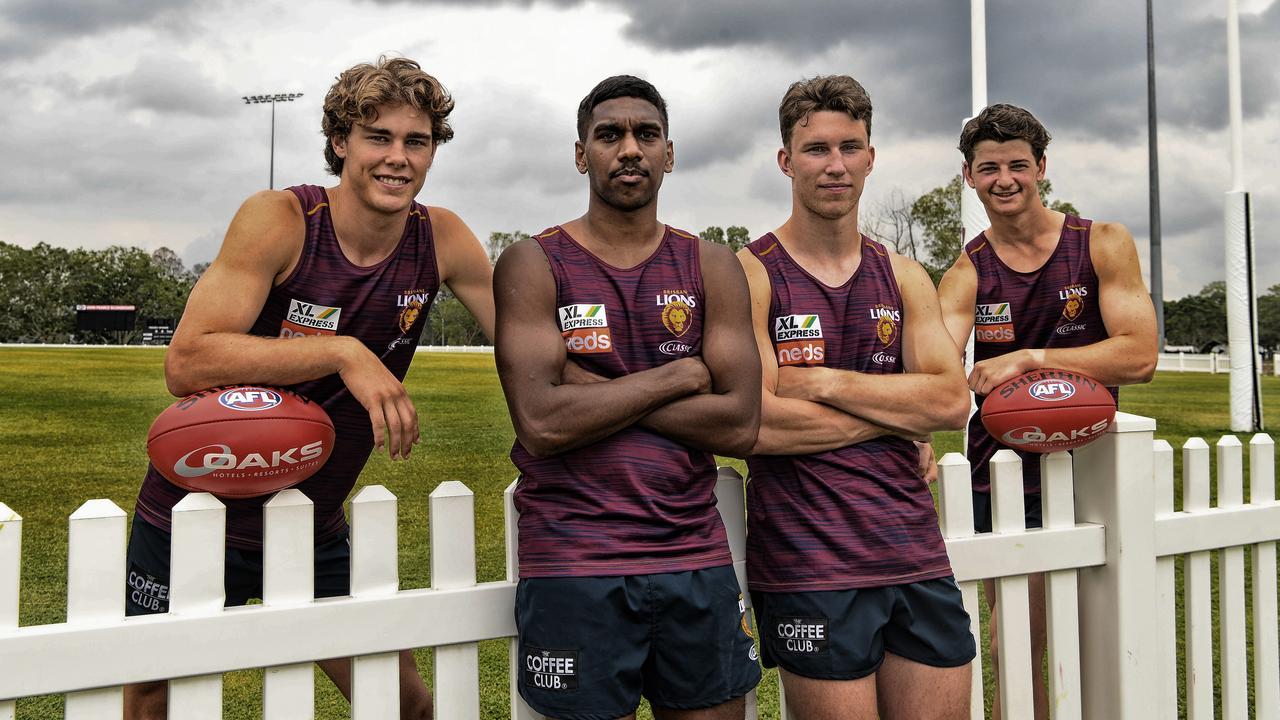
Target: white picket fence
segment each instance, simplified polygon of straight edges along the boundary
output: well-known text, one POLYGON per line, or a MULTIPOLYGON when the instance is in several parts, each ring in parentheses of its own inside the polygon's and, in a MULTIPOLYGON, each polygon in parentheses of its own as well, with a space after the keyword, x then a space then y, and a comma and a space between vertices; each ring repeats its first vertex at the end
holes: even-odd
MULTIPOLYGON (((995 577, 1000 607, 1002 709, 1005 718, 1030 718, 1032 693, 1026 588, 1028 573, 1047 572, 1051 701, 1055 718, 1178 718, 1176 639, 1185 636, 1187 718, 1213 719, 1216 703, 1223 719, 1280 718, 1280 660, 1278 656, 1275 540, 1280 539, 1280 504, 1275 501, 1274 448, 1270 438, 1259 434, 1250 443, 1251 497, 1244 502, 1242 445, 1231 435, 1217 443, 1218 505, 1209 507, 1209 446, 1197 438, 1184 445, 1183 508, 1173 508, 1173 449, 1154 438, 1154 420, 1120 413, 1113 431, 1073 456, 1058 454, 1043 458, 1045 528, 1024 531, 1019 459, 1005 450, 992 462, 994 533, 974 536, 967 461, 953 453, 940 461, 941 519, 950 557, 978 638, 978 582, 995 577), (1246 655, 1244 548, 1252 555, 1253 656, 1246 655), (1174 558, 1185 557, 1185 623, 1176 627, 1174 558), (1218 638, 1213 637, 1210 553, 1218 552, 1218 638), (1220 654, 1221 697, 1213 689, 1215 647, 1220 654), (1247 685, 1252 667, 1254 706, 1248 704, 1247 685)), ((88 501, 70 518, 67 623, 17 627, 22 519, 0 503, 0 720, 15 717, 14 698, 66 692, 68 719, 120 718, 120 684, 170 678, 170 704, 182 720, 222 718, 221 672, 265 666, 264 719, 312 717, 314 659, 353 656, 353 719, 395 718, 398 699, 396 650, 433 646, 437 717, 450 720, 479 719, 479 674, 476 642, 514 635, 515 515, 507 489, 507 581, 476 584, 473 495, 462 483, 451 481, 439 485, 430 497, 431 589, 398 590, 396 498, 380 486, 365 487, 352 501, 352 597, 312 601, 312 507, 298 491, 284 491, 267 503, 264 605, 223 609, 222 568, 225 510, 211 495, 191 495, 175 508, 170 614, 123 619, 125 513, 107 500, 88 501)), ((745 583, 742 478, 725 469, 716 488, 740 580, 745 583)), ((536 718, 514 693, 515 647, 511 644, 512 718, 536 718)), ((982 717, 981 659, 974 662, 973 717, 982 717)), ((757 715, 753 696, 747 717, 757 715)))
POLYGON ((1210 373, 1215 374, 1228 372, 1230 368, 1230 356, 1226 353, 1191 353, 1180 352, 1176 353, 1159 353, 1157 357, 1157 371, 1187 372, 1210 373))

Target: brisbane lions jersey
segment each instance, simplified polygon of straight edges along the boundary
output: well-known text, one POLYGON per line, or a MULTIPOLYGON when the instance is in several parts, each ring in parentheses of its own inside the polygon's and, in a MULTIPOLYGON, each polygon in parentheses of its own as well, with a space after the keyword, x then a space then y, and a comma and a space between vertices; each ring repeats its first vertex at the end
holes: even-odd
MULTIPOLYGON (((510 455, 521 474, 514 498, 519 513, 519 565, 521 577, 613 576, 677 572, 730 564, 732 558, 715 500, 716 466, 713 454, 691 448, 634 424, 591 445, 548 457, 534 457, 517 440, 510 455)), ((682 357, 700 355, 705 309, 698 237, 668 227, 657 249, 648 259, 631 268, 615 268, 592 254, 558 226, 535 237, 550 264, 556 287, 556 318, 570 361, 609 379, 659 366, 682 357)))
MULTIPOLYGON (((978 362, 1022 349, 1080 347, 1109 338, 1099 307, 1098 280, 1091 261, 1089 246, 1092 221, 1067 214, 1056 249, 1039 269, 1026 273, 1013 270, 1001 262, 984 231, 964 247, 977 273, 974 334, 974 361, 978 362)), ((969 421, 967 455, 972 467, 973 490, 981 492, 990 492, 989 462, 996 451, 1007 446, 990 436, 981 422, 981 408, 986 396, 980 396, 976 398, 978 408, 969 421)), ((1040 493, 1040 458, 1038 454, 1018 451, 1023 463, 1024 493, 1040 493)), ((1118 388, 1108 388, 1118 401, 1118 388)))
MULTIPOLYGON (((812 455, 759 455, 749 458, 747 567, 751 589, 776 592, 837 590, 911 583, 952 574, 929 489, 918 469, 919 453, 913 442, 897 436, 884 437, 812 455)), ((903 374, 902 343, 903 304, 887 249, 863 235, 860 264, 850 279, 837 288, 827 285, 797 265, 774 234, 768 234, 747 246, 767 270, 772 290, 768 326, 779 367, 825 367, 876 375, 903 374)))
MULTIPOLYGON (((405 377, 439 286, 432 229, 426 206, 412 205, 399 246, 387 258, 372 266, 356 266, 343 254, 334 231, 325 188, 316 186, 298 186, 289 188, 300 200, 307 224, 304 245, 297 266, 281 284, 272 288, 249 334, 288 342, 293 337, 346 335, 360 339, 399 381, 405 377)), ((316 542, 334 538, 347 528, 342 506, 365 464, 374 444, 368 411, 352 396, 338 374, 334 374, 288 387, 324 407, 335 426, 335 447, 324 467, 296 487, 314 502, 316 542)), ((227 507, 227 545, 256 550, 262 548, 262 507, 268 497, 221 500, 227 507)), ((137 514, 158 527, 169 531, 171 509, 187 492, 165 480, 152 465, 148 470, 137 501, 137 514)))

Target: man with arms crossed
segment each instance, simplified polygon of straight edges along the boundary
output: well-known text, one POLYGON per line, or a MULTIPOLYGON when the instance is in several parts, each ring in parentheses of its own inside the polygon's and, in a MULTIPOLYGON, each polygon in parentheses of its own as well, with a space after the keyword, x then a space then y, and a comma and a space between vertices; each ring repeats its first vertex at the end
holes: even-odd
POLYGON ((975 652, 969 619, 954 581, 928 486, 920 471, 920 452, 911 439, 962 426, 969 406, 961 366, 943 328, 931 279, 918 263, 893 253, 858 231, 859 199, 876 154, 869 142, 872 107, 865 89, 850 76, 826 76, 791 85, 778 109, 783 143, 777 162, 792 184, 792 214, 784 224, 738 253, 750 285, 755 333, 764 370, 761 432, 749 464, 747 570, 766 666, 780 666, 790 712, 800 720, 967 718, 970 664, 975 652))
MULTIPOLYGON (((323 125, 327 166, 340 179, 336 187, 299 186, 283 191, 263 191, 247 199, 233 220, 218 256, 194 288, 165 360, 168 389, 179 396, 222 384, 255 383, 288 386, 324 407, 335 424, 337 444, 323 469, 297 486, 315 503, 315 590, 318 597, 348 594, 350 551, 342 506, 373 448, 385 446, 393 460, 407 457, 420 435, 416 410, 402 383, 438 288, 446 283, 491 337, 493 325, 491 273, 485 252, 467 226, 451 211, 415 203, 438 147, 454 135, 447 121, 454 103, 437 80, 409 59, 381 59, 376 65, 360 64, 341 74, 325 98, 323 125)), ((129 615, 168 611, 170 512, 185 493, 150 468, 140 491, 128 556, 130 587, 127 608, 129 615)), ((236 606, 262 594, 262 506, 266 497, 223 501, 227 508, 226 602, 236 606)), ((411 651, 401 652, 401 717, 431 718, 431 697, 416 668, 411 651)), ((126 715, 130 718, 166 717, 167 684, 158 681, 126 688, 126 715)), ((349 699, 350 659, 331 659, 318 663, 349 699)))
POLYGON ((743 457, 755 441, 759 418, 759 368, 755 363, 744 276, 730 251, 658 222, 656 199, 664 174, 672 170, 674 158, 665 101, 650 83, 631 76, 614 76, 599 83, 579 105, 576 166, 590 181, 587 214, 507 249, 496 266, 494 283, 497 311, 496 359, 517 435, 511 457, 522 474, 517 489, 520 581, 516 603, 520 695, 536 710, 552 718, 593 719, 632 718, 643 691, 659 720, 717 720, 744 717, 744 695, 757 684, 760 674, 725 533, 715 502, 716 453, 743 457))
MULTIPOLYGON (((1153 306, 1142 279, 1134 241, 1123 225, 1086 220, 1044 207, 1036 183, 1045 177, 1048 132, 1030 112, 1012 105, 996 104, 985 109, 963 127, 959 148, 964 155, 963 175, 983 203, 992 226, 969 242, 942 280, 939 289, 944 321, 957 346, 964 349, 971 331, 975 332, 974 366, 968 380, 980 406, 991 389, 1023 372, 1041 368, 1059 368, 1083 373, 1106 384, 1118 399, 1116 386, 1150 381, 1156 365, 1157 341, 1153 306)), ((988 462, 1001 445, 987 433, 976 412, 969 423, 967 455, 972 465, 975 526, 980 533, 992 531, 988 462)), ((1033 671, 1039 678, 1046 646, 1044 578, 1038 574, 1030 579, 1033 671)), ((1040 455, 1022 452, 1026 527, 1041 527, 1040 455)), ((1046 687, 1039 681, 1033 686, 1036 719, 1048 718, 1046 687)), ((993 662, 998 660, 993 582, 986 581, 986 596, 992 605, 991 640, 993 662)))

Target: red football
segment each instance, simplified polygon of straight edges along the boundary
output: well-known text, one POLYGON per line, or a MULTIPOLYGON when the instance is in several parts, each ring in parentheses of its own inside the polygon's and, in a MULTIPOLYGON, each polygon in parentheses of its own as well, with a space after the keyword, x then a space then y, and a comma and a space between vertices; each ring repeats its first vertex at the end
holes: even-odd
POLYGON ((147 447, 152 463, 165 478, 188 491, 209 492, 221 497, 238 498, 269 494, 301 482, 319 470, 332 452, 335 435, 333 424, 324 409, 302 396, 281 388, 251 386, 216 387, 195 393, 171 405, 158 416, 148 431, 147 447))
POLYGON ((1000 385, 986 397, 981 410, 981 420, 988 432, 1001 443, 1013 449, 1041 453, 1047 453, 1078 448, 1095 440, 1106 431, 1114 419, 1117 404, 1108 389, 1096 380, 1077 372, 1054 369, 1039 369, 1027 372, 1000 385))

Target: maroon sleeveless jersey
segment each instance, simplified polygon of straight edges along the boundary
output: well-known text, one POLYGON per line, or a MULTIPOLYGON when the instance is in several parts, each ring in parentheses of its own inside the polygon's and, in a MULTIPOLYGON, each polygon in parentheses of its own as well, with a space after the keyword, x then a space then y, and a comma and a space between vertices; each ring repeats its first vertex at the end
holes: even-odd
MULTIPOLYGON (((919 452, 911 441, 892 435, 811 455, 758 455, 749 457, 747 567, 751 589, 775 592, 820 591, 905 584, 952 574, 929 488, 918 472, 919 452)), ((800 267, 771 232, 747 246, 767 270, 772 290, 768 325, 779 366, 826 367, 868 374, 903 374, 901 331, 904 312, 900 293, 887 249, 863 235, 860 264, 851 278, 838 288, 824 284, 800 267)))
MULTIPOLYGON (((1098 280, 1091 261, 1089 244, 1092 221, 1067 214, 1056 249, 1039 269, 1025 273, 1012 270, 1001 261, 983 232, 964 247, 977 273, 974 335, 974 362, 982 361, 1021 349, 1066 348, 1092 344, 1108 338, 1099 307, 1098 280)), ((976 398, 978 408, 969 421, 967 455, 972 467, 973 490, 990 493, 988 464, 995 452, 1006 447, 992 438, 981 423, 980 414, 985 395, 976 398)), ((1018 451, 1023 463, 1024 493, 1040 493, 1040 454, 1018 451)), ((1109 388, 1113 396, 1118 399, 1118 389, 1109 388)))
MULTIPOLYGON (((713 491, 717 477, 714 456, 634 425, 593 444, 553 456, 535 458, 517 440, 510 455, 521 474, 514 498, 519 513, 519 564, 521 577, 613 576, 676 572, 720 566, 732 561, 713 491)), ((647 260, 629 269, 616 268, 595 257, 558 226, 536 237, 549 263, 556 285, 557 320, 571 361, 598 375, 613 379, 701 353, 705 300, 699 258, 699 238, 668 227, 657 250, 647 260)))
MULTIPOLYGON (((300 199, 306 222, 306 237, 298 264, 283 283, 272 288, 249 334, 262 337, 287 338, 305 335, 349 335, 360 339, 399 381, 406 375, 439 285, 431 226, 426 207, 415 203, 410 212, 398 248, 383 261, 368 267, 356 266, 345 257, 336 239, 325 189, 314 185, 288 188, 300 199)), ((373 435, 367 410, 352 396, 338 375, 334 374, 288 387, 322 405, 335 425, 335 447, 327 463, 314 475, 296 486, 315 503, 315 532, 317 543, 337 536, 347 528, 342 506, 373 448, 373 435)), ((246 549, 262 548, 262 506, 268 497, 221 500, 227 507, 227 545, 246 549)), ((167 481, 151 466, 146 474, 137 503, 137 514, 156 527, 169 530, 172 507, 188 493, 167 481)))

